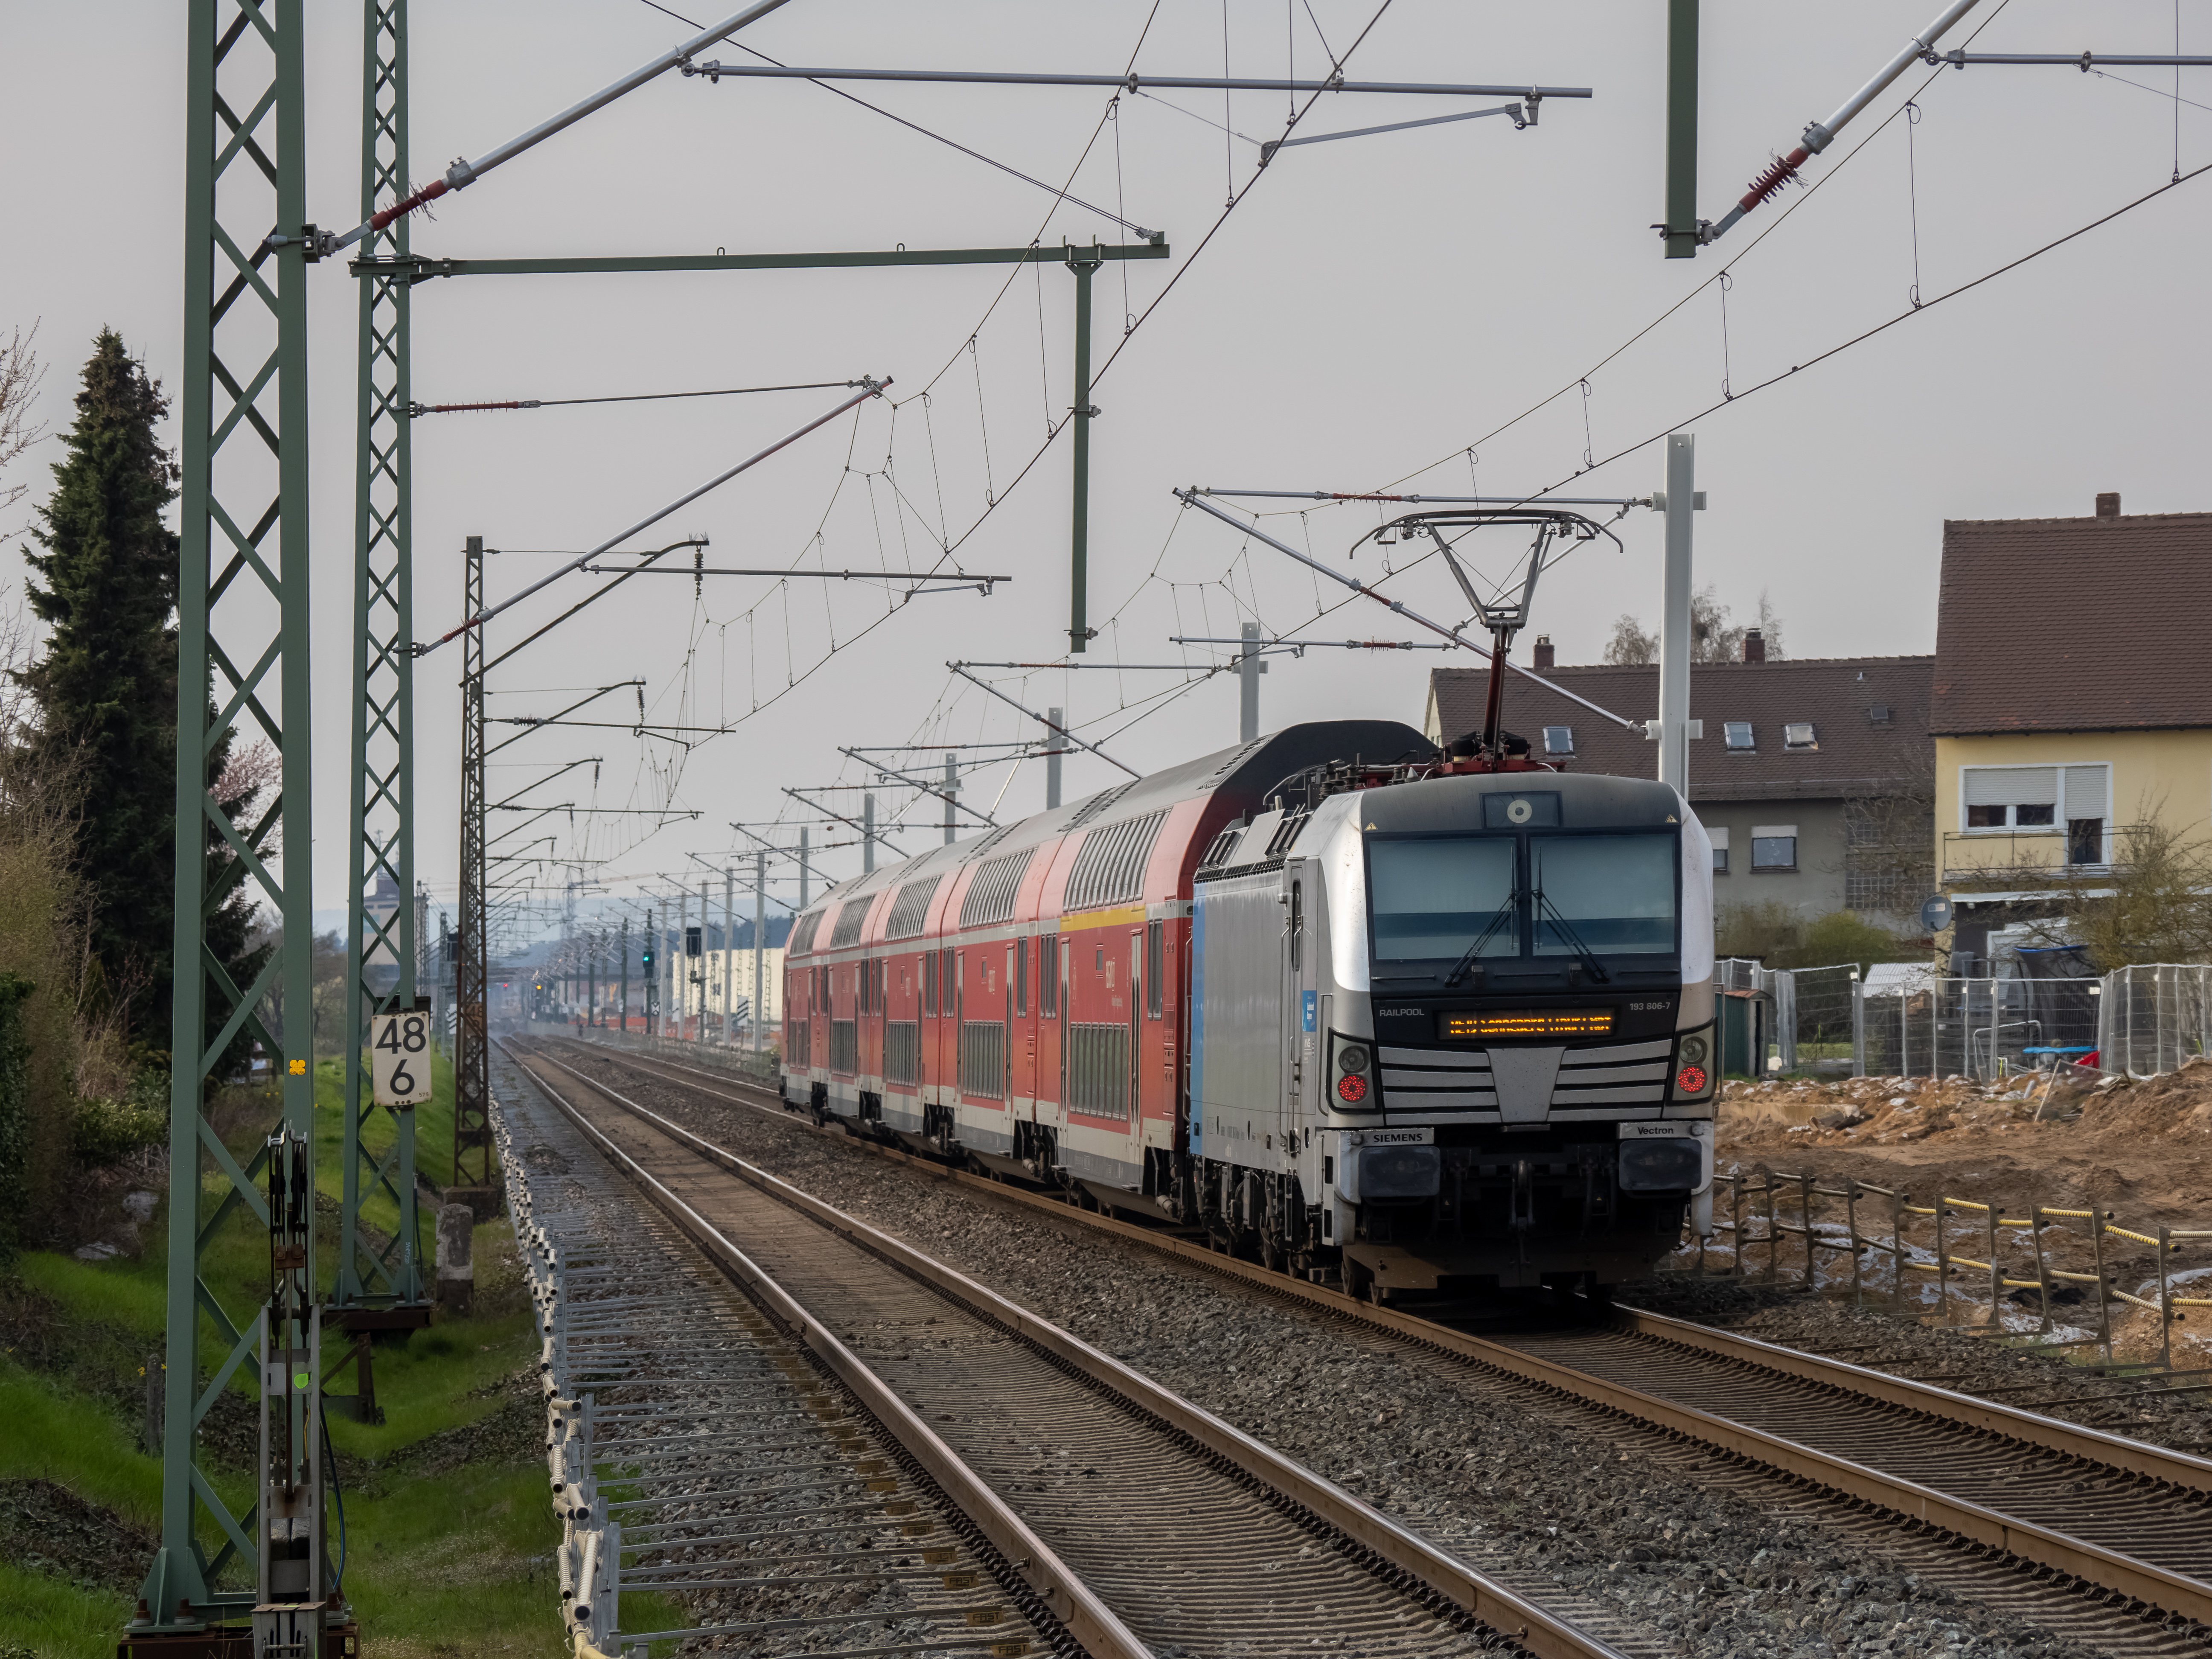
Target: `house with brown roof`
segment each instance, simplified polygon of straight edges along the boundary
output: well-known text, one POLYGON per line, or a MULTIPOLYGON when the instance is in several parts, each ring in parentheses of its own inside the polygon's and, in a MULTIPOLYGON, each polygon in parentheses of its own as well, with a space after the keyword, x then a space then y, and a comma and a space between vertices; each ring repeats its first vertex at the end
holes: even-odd
POLYGON ((2156 820, 2191 837, 2202 834, 2212 808, 2212 661, 2201 604, 2212 582, 2212 514, 2122 515, 2118 494, 2103 494, 2090 518, 1945 522, 1929 723, 1936 750, 1936 867, 1958 909, 1954 949, 1983 954, 1990 925, 2048 914, 2053 880, 2108 869, 2129 824, 2156 820))
MULTIPOLYGON (((1690 708, 1704 732, 1689 742, 1689 801, 1714 840, 1717 907, 1783 905, 1806 921, 1848 908, 1887 927, 1918 931, 1914 917, 1930 890, 1927 856, 1931 789, 1927 713, 1932 659, 1924 656, 1766 660, 1756 630, 1745 640, 1744 661, 1692 665, 1690 708)), ((1656 715, 1659 690, 1656 665, 1556 665, 1548 640, 1539 638, 1533 667, 1542 684, 1515 673, 1507 678, 1504 724, 1529 739, 1532 754, 1573 771, 1648 777, 1656 775, 1657 744, 1646 739, 1641 723, 1656 715)), ((1440 742, 1480 728, 1487 678, 1487 668, 1432 670, 1425 729, 1440 742)))

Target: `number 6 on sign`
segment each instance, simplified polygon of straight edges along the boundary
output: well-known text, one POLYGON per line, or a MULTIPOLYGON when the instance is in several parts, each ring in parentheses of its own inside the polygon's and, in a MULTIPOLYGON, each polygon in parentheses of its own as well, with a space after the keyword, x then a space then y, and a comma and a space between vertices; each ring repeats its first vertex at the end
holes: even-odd
POLYGON ((430 1017, 426 1012, 409 1012, 372 1017, 372 1081, 374 1103, 404 1109, 427 1103, 431 1100, 432 1081, 429 1046, 430 1017))

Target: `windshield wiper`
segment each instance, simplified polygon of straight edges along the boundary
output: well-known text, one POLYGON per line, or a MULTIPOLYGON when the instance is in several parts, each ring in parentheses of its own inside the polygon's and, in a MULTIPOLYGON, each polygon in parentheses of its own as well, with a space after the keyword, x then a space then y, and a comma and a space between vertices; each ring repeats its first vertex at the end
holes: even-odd
POLYGON ((1556 933, 1572 950, 1587 972, 1599 984, 1609 983, 1609 977, 1598 960, 1579 937, 1567 920, 1548 899, 1540 885, 1533 892, 1540 924, 1547 915, 1556 933))
POLYGON ((1516 917, 1522 892, 1517 887, 1510 892, 1492 915, 1482 933, 1476 938, 1442 981, 1447 988, 1455 986, 1474 963, 1483 950, 1506 924, 1516 917))

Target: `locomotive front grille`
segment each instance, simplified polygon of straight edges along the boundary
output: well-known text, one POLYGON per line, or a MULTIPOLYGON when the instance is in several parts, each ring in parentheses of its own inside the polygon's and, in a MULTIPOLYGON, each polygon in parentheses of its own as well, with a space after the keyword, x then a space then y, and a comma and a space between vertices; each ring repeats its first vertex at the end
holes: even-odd
POLYGON ((1449 1049, 1381 1046, 1379 1049, 1382 1106, 1395 1112, 1468 1110, 1478 1122, 1500 1119, 1498 1069, 1508 1069, 1516 1082, 1552 1072, 1548 1079, 1538 1082, 1535 1100, 1558 1116, 1617 1115, 1622 1108, 1659 1108, 1664 1102, 1672 1039, 1581 1048, 1489 1049, 1449 1049))

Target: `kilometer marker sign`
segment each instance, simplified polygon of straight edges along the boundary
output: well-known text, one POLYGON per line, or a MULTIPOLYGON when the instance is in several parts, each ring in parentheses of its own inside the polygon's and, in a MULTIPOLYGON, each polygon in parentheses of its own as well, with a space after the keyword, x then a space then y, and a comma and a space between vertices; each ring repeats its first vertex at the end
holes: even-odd
POLYGON ((432 1078, 429 1048, 430 1017, 427 1012, 408 1012, 372 1017, 372 1082, 374 1103, 397 1109, 409 1109, 431 1102, 432 1078))

